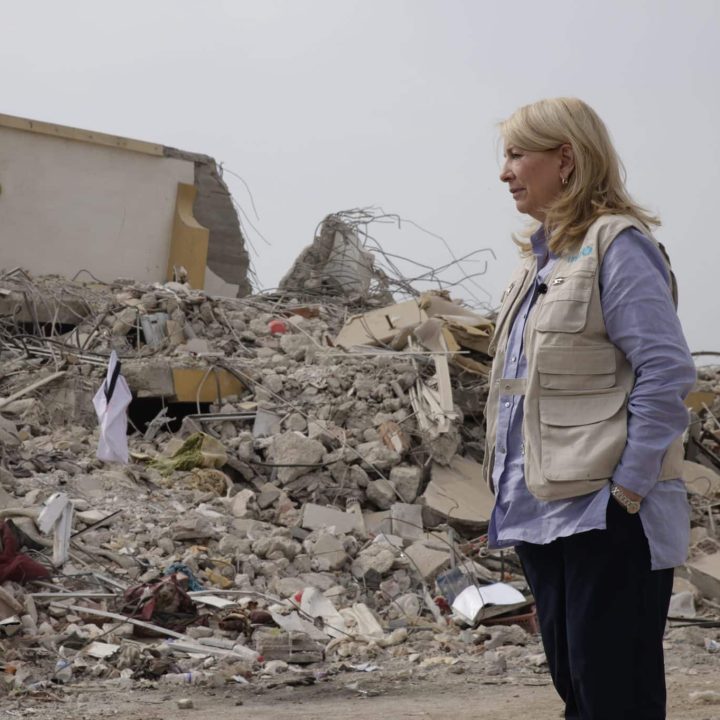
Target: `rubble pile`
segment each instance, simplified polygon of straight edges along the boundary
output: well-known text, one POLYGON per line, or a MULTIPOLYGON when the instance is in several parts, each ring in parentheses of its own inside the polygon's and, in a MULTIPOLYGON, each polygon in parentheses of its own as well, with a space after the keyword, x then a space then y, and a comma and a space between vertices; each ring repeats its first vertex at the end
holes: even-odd
MULTIPOLYGON (((483 671, 493 675, 543 665, 532 601, 514 552, 489 553, 485 534, 493 499, 481 481, 484 405, 493 322, 438 291, 388 305, 387 285, 371 293, 371 257, 336 217, 319 232, 325 254, 306 252, 287 277, 326 277, 311 262, 328 263, 348 242, 348 257, 362 259, 362 277, 337 283, 315 281, 308 297, 287 278, 286 292, 235 299, 210 297, 179 282, 151 285, 125 280, 34 278, 19 270, 0 274, 0 644, 5 672, 2 692, 20 692, 83 679, 206 684, 246 683, 299 666, 337 668, 341 663, 370 664, 390 660, 428 667, 469 652, 481 658, 483 671), (108 359, 114 352, 132 395, 127 464, 99 461, 100 430, 91 399, 99 389, 111 397, 108 359)), ((720 375, 704 369, 693 401, 696 414, 688 438, 688 485, 693 497, 695 546, 673 606, 678 618, 708 618, 720 603, 718 523, 720 508, 720 375)))

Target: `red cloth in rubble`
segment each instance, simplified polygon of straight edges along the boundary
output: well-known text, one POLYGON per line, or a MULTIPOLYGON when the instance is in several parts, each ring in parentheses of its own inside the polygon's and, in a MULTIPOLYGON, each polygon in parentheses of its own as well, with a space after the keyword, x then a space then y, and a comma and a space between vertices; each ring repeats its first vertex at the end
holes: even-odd
POLYGON ((0 551, 0 583, 8 580, 23 583, 40 578, 49 577, 48 569, 28 556, 19 552, 19 548, 16 536, 5 520, 0 525, 0 535, 2 539, 2 551, 0 551))

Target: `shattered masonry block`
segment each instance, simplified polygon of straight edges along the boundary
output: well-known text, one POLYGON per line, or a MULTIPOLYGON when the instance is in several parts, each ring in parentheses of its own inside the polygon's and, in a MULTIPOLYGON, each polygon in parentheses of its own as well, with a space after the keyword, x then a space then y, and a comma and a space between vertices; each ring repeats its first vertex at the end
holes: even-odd
POLYGON ((353 576, 372 587, 378 587, 383 575, 390 571, 395 561, 397 551, 387 544, 381 543, 373 543, 359 554, 353 563, 351 569, 353 576))
POLYGON ((395 503, 390 508, 391 523, 392 533, 406 540, 418 540, 424 537, 424 532, 422 518, 422 506, 404 503, 395 503))
POLYGON ((390 481, 404 502, 408 503, 412 503, 418 496, 422 478, 422 472, 421 468, 411 465, 400 465, 393 468, 390 473, 390 481))
POLYGON ((449 553, 449 549, 437 549, 428 545, 423 541, 419 541, 414 543, 409 547, 405 549, 405 554, 410 561, 411 567, 421 574, 425 580, 431 579, 439 572, 449 565, 450 560, 449 553))
POLYGON ((392 485, 383 478, 368 482, 366 493, 367 497, 379 510, 388 510, 396 499, 395 491, 392 485))
POLYGON ((275 503, 282 494, 281 490, 271 483, 265 483, 260 489, 260 491, 256 499, 256 503, 259 509, 262 510, 269 508, 275 503))
POLYGON ((340 533, 350 533, 356 528, 358 520, 354 514, 342 511, 335 508, 322 506, 312 503, 306 503, 303 509, 302 527, 309 530, 323 529, 333 527, 340 533))
POLYGON ((287 467, 278 467, 277 477, 279 482, 284 485, 312 471, 312 466, 320 463, 325 452, 324 446, 319 442, 298 433, 290 431, 274 437, 271 447, 272 462, 287 467))
POLYGON ((372 441, 359 444, 356 449, 358 457, 362 460, 362 467, 367 471, 377 471, 384 472, 389 470, 400 462, 400 455, 395 451, 387 447, 381 441, 372 441))
POLYGON ((294 360, 299 361, 303 361, 309 348, 313 346, 312 342, 309 338, 302 334, 285 334, 280 337, 280 343, 284 353, 294 360))
POLYGON ((334 535, 326 532, 321 535, 314 541, 306 540, 306 546, 308 553, 312 558, 312 568, 316 571, 322 572, 338 570, 345 564, 347 557, 342 540, 334 535))
POLYGON ((316 641, 311 639, 307 634, 299 632, 286 632, 282 630, 260 628, 255 634, 255 650, 266 660, 280 660, 288 663, 303 664, 321 662, 324 658, 324 650, 322 645, 316 641))
POLYGON ((254 504, 255 494, 251 489, 243 489, 234 496, 231 501, 231 512, 234 517, 239 518, 244 518, 253 517, 254 513, 250 506, 254 504))

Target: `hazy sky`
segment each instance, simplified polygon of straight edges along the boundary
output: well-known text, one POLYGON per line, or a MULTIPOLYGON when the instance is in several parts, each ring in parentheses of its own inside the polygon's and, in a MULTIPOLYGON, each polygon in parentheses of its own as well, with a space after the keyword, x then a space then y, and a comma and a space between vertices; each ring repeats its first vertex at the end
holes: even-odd
MULTIPOLYGON (((506 189, 499 181, 497 122, 521 105, 546 96, 577 95, 592 104, 608 125, 627 168, 629 188, 637 200, 660 214, 665 224, 656 236, 667 245, 680 283, 680 313, 692 350, 720 350, 720 254, 716 214, 720 199, 720 0, 559 0, 502 2, 478 0, 130 0, 119 2, 75 0, 22 3, 3 0, 3 37, 0 46, 1 112, 143 139, 211 155, 249 182, 261 220, 256 220, 242 182, 225 175, 235 197, 270 245, 249 231, 256 252, 252 260, 263 287, 274 287, 327 213, 349 208, 378 205, 443 236, 457 257, 481 248, 493 249, 486 275, 457 293, 496 304, 517 257, 509 235, 523 226, 506 189)), ((435 267, 451 260, 442 242, 406 224, 400 230, 383 226, 377 234, 386 249, 435 267)))

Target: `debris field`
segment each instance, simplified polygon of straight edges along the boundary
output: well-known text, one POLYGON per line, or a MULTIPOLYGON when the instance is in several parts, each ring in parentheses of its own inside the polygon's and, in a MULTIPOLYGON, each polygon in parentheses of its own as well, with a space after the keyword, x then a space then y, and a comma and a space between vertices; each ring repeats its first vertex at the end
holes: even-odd
MULTIPOLYGON (((58 697, 77 686, 105 684, 140 689, 164 685, 222 687, 249 693, 259 687, 321 683, 344 672, 371 673, 392 666, 411 674, 432 669, 499 677, 547 674, 532 600, 514 551, 488 551, 486 533, 493 497, 481 480, 484 441, 483 416, 494 317, 454 300, 449 291, 416 292, 407 280, 382 273, 346 215, 326 217, 313 244, 302 253, 275 292, 236 298, 211 297, 179 281, 152 284, 123 279, 105 283, 80 273, 74 281, 55 276, 34 277, 19 268, 0 274, 0 698, 58 697), (99 416, 113 408, 118 376, 126 383, 128 401, 113 418, 99 416), (108 373, 112 355, 119 374, 108 373)), ((720 645, 720 370, 700 367, 697 386, 688 399, 692 421, 686 439, 686 480, 693 511, 692 549, 687 565, 677 571, 666 642, 686 645, 696 661, 717 671, 720 645)), ((187 687, 178 697, 179 710, 193 707, 187 687)))

